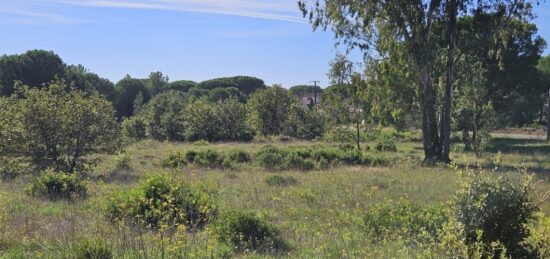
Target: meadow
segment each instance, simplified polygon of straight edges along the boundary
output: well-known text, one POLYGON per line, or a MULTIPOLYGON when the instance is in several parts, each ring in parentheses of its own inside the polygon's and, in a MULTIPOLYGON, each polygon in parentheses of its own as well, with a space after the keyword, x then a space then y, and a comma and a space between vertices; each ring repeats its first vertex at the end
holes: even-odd
MULTIPOLYGON (((211 167, 207 164, 167 165, 169 156, 209 150, 223 155, 242 150, 252 157, 267 146, 283 150, 287 149, 322 148, 335 150, 349 148, 341 144, 287 139, 267 138, 246 143, 210 143, 203 141, 192 143, 161 142, 146 140, 129 145, 114 155, 97 155, 97 163, 85 175, 87 190, 86 197, 54 201, 29 195, 27 189, 34 176, 22 175, 12 180, 4 180, 0 185, 1 254, 3 258, 101 258, 101 251, 115 258, 150 258, 229 257, 233 256, 251 258, 275 257, 322 258, 427 258, 441 258, 445 252, 431 242, 438 234, 422 226, 420 233, 410 234, 410 225, 418 224, 416 215, 427 215, 429 222, 443 218, 469 167, 493 179, 504 175, 516 180, 530 172, 536 181, 534 196, 538 198, 550 190, 550 144, 541 140, 508 138, 493 138, 489 144, 485 155, 479 158, 455 145, 452 165, 422 165, 422 147, 420 142, 406 139, 396 142, 396 151, 377 151, 373 142, 361 142, 364 155, 378 158, 385 162, 374 165, 335 163, 321 167, 269 169, 251 160, 211 167), (177 182, 186 182, 206 190, 220 215, 232 211, 246 211, 252 213, 274 227, 285 244, 281 249, 264 252, 244 249, 236 252, 219 242, 217 229, 209 224, 201 229, 149 229, 122 222, 115 222, 106 216, 110 201, 122 193, 127 193, 153 175, 159 175, 177 182), (401 210, 406 213, 392 215, 401 210)), ((550 201, 540 199, 540 215, 550 215, 550 201)))

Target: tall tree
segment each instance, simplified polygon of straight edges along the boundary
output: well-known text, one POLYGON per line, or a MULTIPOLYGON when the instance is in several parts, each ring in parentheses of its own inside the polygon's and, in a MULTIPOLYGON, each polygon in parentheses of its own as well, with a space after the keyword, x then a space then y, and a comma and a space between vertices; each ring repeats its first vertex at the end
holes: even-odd
POLYGON ((151 96, 154 96, 163 92, 167 91, 170 85, 168 76, 162 74, 162 72, 158 71, 159 72, 154 72, 150 73, 148 82, 147 83, 151 96))
POLYGON ((547 141, 550 141, 550 55, 548 55, 540 60, 538 65, 537 67, 539 70, 542 76, 543 80, 542 80, 544 85, 546 85, 548 93, 547 100, 547 141))
POLYGON ((300 0, 298 4, 304 15, 308 17, 314 29, 320 28, 324 29, 331 28, 339 42, 345 44, 349 49, 358 48, 369 58, 383 58, 393 55, 396 51, 404 54, 403 59, 409 62, 409 72, 415 76, 422 119, 423 144, 425 160, 439 160, 448 161, 448 154, 450 142, 450 116, 452 100, 452 88, 454 68, 456 60, 455 54, 456 36, 456 20, 459 15, 464 16, 473 13, 496 12, 501 13, 503 17, 513 17, 520 18, 529 17, 531 9, 530 1, 518 0, 490 1, 448 0, 392 0, 386 1, 374 0, 370 1, 352 0, 300 0), (447 50, 446 82, 443 94, 439 94, 434 86, 434 75, 436 71, 437 60, 440 48, 433 28, 441 24, 447 24, 446 36, 447 50), (438 126, 437 113, 438 96, 443 96, 442 115, 438 126))

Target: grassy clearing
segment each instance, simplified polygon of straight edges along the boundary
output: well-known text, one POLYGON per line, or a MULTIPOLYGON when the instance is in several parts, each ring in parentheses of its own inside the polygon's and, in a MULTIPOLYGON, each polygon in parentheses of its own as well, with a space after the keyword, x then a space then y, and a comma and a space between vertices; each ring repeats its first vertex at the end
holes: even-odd
MULTIPOLYGON (((127 147, 122 154, 102 157, 102 161, 87 178, 87 199, 55 202, 26 195, 25 190, 33 177, 26 175, 0 183, 2 225, 0 249, 3 257, 10 258, 44 257, 49 258, 70 258, 85 250, 98 250, 102 247, 112 250, 115 258, 154 257, 194 257, 223 256, 226 249, 217 242, 211 228, 196 232, 182 231, 169 236, 129 226, 113 225, 105 215, 106 206, 116 192, 128 192, 152 174, 162 174, 172 179, 200 185, 211 191, 220 213, 236 210, 250 211, 279 228, 281 237, 288 243, 288 249, 278 254, 265 254, 245 253, 249 257, 281 256, 306 257, 422 257, 424 250, 409 246, 406 240, 374 240, 363 227, 365 214, 380 204, 406 201, 419 206, 446 206, 458 188, 459 176, 456 171, 446 166, 421 167, 422 148, 417 142, 397 143, 397 152, 362 151, 366 154, 382 155, 390 161, 387 165, 377 167, 338 165, 327 169, 268 171, 252 163, 246 163, 227 170, 193 167, 164 168, 163 163, 167 156, 176 152, 215 150, 221 152, 244 150, 253 155, 268 144, 281 148, 296 147, 307 147, 317 144, 312 142, 230 143, 208 144, 203 142, 192 144, 181 144, 144 141, 127 147), (290 180, 292 184, 268 184, 273 175, 290 180)), ((453 158, 459 166, 479 164, 487 168, 500 167, 499 174, 519 175, 517 167, 536 173, 539 183, 536 191, 550 191, 550 145, 540 141, 531 140, 525 141, 496 139, 485 157, 477 158, 471 153, 455 152, 453 158)), ((541 207, 543 213, 550 216, 550 202, 546 201, 541 207)), ((374 143, 363 143, 363 147, 376 145, 374 143)), ((339 145, 323 143, 335 147, 339 145)))

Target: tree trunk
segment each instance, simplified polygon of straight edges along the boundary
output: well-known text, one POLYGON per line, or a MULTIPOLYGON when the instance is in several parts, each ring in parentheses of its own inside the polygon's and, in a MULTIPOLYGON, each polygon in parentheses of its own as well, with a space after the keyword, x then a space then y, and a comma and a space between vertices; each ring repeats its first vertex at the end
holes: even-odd
POLYGON ((457 4, 456 0, 450 0, 447 8, 448 10, 448 39, 447 53, 446 78, 444 96, 443 104, 441 114, 441 124, 440 128, 441 148, 440 160, 446 162, 450 162, 450 156, 449 158, 450 149, 451 121, 452 100, 454 76, 454 55, 457 38, 457 26, 456 22, 457 16, 457 4))
POLYGON ((422 67, 419 80, 419 84, 422 89, 421 100, 422 123, 423 145, 425 158, 424 161, 433 161, 438 159, 439 141, 438 130, 435 111, 435 96, 430 76, 431 76, 429 67, 426 65, 422 67))
POLYGON ((357 150, 359 151, 361 150, 360 145, 360 128, 359 115, 357 114, 357 110, 355 111, 356 123, 356 140, 357 150))

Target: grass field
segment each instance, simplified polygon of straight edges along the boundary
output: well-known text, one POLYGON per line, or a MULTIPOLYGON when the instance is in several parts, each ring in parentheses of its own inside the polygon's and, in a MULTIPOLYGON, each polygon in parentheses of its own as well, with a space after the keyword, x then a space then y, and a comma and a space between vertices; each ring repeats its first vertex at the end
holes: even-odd
MULTIPOLYGON (((363 151, 382 157, 388 161, 384 166, 364 166, 340 165, 321 170, 267 171, 254 164, 241 164, 230 169, 210 169, 191 166, 179 168, 164 168, 163 163, 168 155, 189 150, 214 150, 225 152, 236 149, 254 153, 267 144, 278 146, 312 146, 320 143, 294 141, 265 143, 178 144, 143 141, 124 148, 124 155, 100 156, 100 161, 87 176, 88 198, 71 201, 50 201, 25 195, 25 190, 33 177, 28 174, 0 184, 1 239, 0 250, 3 258, 74 258, 74 252, 88 242, 112 249, 116 258, 203 257, 218 257, 219 246, 209 227, 202 231, 178 233, 166 236, 159 232, 112 224, 105 216, 106 203, 117 193, 129 191, 152 174, 163 174, 171 178, 204 186, 211 191, 221 213, 231 210, 249 210, 255 212, 278 228, 289 247, 279 254, 244 253, 236 256, 253 257, 285 256, 307 258, 341 258, 345 257, 362 258, 426 257, 424 249, 401 238, 380 239, 367 234, 364 228, 364 215, 378 204, 408 201, 419 206, 448 205, 458 188, 460 175, 454 166, 438 165, 427 167, 422 166, 422 144, 415 142, 401 142, 397 144, 397 152, 363 151), (290 184, 270 185, 265 180, 274 175, 292 177, 290 184)), ((550 191, 550 145, 544 141, 529 139, 495 138, 489 145, 487 154, 479 159, 472 153, 464 153, 457 144, 452 158, 458 168, 483 167, 487 174, 518 176, 522 170, 534 173, 539 193, 550 191), (491 172, 496 166, 497 172, 491 172)), ((544 215, 550 215, 550 200, 539 205, 544 215)), ((365 147, 374 143, 362 143, 365 147)))

